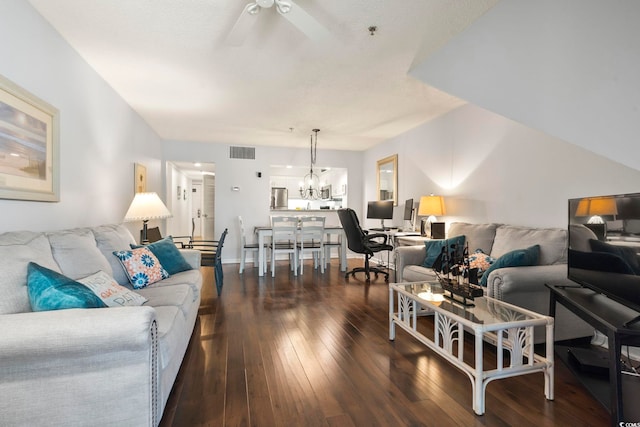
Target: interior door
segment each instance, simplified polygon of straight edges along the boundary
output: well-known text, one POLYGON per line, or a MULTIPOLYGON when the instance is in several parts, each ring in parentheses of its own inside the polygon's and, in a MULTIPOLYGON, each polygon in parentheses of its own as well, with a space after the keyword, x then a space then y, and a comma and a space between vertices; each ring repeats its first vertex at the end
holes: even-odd
POLYGON ((203 186, 202 190, 203 194, 202 201, 202 235, 205 240, 216 240, 215 231, 215 176, 209 175, 203 175, 203 186))
POLYGON ((192 223, 194 227, 192 231, 193 231, 193 236, 202 237, 202 209, 203 203, 202 190, 203 188, 202 181, 192 181, 192 211, 191 213, 192 223))

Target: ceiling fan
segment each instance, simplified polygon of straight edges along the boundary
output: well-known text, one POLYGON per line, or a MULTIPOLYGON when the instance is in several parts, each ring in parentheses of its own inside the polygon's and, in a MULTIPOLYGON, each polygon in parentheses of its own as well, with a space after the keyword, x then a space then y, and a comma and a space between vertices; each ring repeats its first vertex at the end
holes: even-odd
POLYGON ((330 34, 327 29, 292 0, 256 0, 247 4, 243 11, 231 30, 226 39, 226 43, 232 46, 238 46, 242 44, 247 36, 251 28, 257 20, 258 15, 262 9, 267 9, 273 7, 274 5, 279 14, 285 18, 308 37, 313 40, 317 40, 329 38, 330 34))

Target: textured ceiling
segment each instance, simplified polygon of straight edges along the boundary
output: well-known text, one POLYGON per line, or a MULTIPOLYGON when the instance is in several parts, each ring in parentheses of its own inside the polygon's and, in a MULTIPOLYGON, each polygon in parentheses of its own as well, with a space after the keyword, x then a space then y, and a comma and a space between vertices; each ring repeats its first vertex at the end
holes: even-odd
POLYGON ((499 0, 295 0, 297 4, 328 29, 332 36, 329 40, 311 40, 273 9, 262 9, 242 46, 232 47, 224 40, 248 2, 243 0, 30 0, 32 5, 67 41, 147 122, 164 139, 227 143, 238 145, 265 145, 305 147, 312 128, 320 128, 319 148, 364 150, 461 105, 462 101, 411 78, 407 74, 412 64, 419 62, 493 6, 499 0), (377 25, 378 31, 371 37, 367 27, 377 25))

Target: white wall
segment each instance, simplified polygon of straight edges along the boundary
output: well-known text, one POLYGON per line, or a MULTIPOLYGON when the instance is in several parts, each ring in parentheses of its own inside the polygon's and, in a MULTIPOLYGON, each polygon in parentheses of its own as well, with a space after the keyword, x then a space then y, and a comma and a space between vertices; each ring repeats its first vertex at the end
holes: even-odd
MULTIPOLYGON (((238 262, 240 258, 240 238, 237 217, 242 215, 247 233, 251 233, 255 226, 269 224, 270 207, 269 171, 271 165, 305 165, 309 163, 309 150, 305 145, 307 141, 301 141, 301 149, 259 146, 255 147, 256 160, 229 159, 230 145, 222 143, 207 143, 176 141, 163 141, 164 161, 179 161, 216 163, 216 193, 215 197, 216 209, 215 229, 218 235, 227 227, 229 232, 223 253, 223 262, 238 262), (235 186, 240 187, 240 191, 236 192, 231 190, 235 186), (263 177, 257 178, 257 172, 261 172, 263 177)), ((348 168, 348 202, 350 207, 360 206, 362 202, 362 152, 335 150, 322 150, 322 142, 320 137, 318 144, 317 157, 317 165, 348 168)))
POLYGON ((640 169, 640 106, 640 85, 638 77, 640 66, 640 2, 633 0, 604 1, 600 0, 503 0, 410 73, 430 85, 475 104, 634 168, 640 169))
MULTIPOLYGON (((490 112, 469 104, 386 142, 366 152, 364 158, 365 199, 374 200, 376 192, 375 169, 376 160, 398 152, 399 184, 399 205, 394 212, 394 223, 401 226, 404 200, 432 193, 445 196, 447 216, 438 219, 446 221, 495 222, 519 225, 551 227, 567 227, 567 199, 573 197, 623 193, 640 191, 640 171, 622 165, 583 149, 490 112)), ((375 226, 369 220, 366 226, 375 226)))
MULTIPOLYGON (((158 137, 146 124, 77 54, 59 35, 25 0, 1 0, 0 9, 0 74, 60 110, 60 203, 52 203, 6 200, 0 200, 1 231, 22 229, 35 230, 47 230, 121 222, 133 197, 134 191, 133 177, 134 163, 142 163, 147 167, 148 191, 162 192, 160 176, 161 143, 158 137)), ((133 224, 129 226, 136 237, 141 224, 133 224)))

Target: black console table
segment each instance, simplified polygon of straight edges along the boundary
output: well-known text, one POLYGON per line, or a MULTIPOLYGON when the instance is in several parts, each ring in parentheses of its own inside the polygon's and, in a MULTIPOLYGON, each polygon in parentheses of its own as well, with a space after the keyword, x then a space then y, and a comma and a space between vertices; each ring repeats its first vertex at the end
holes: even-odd
MULTIPOLYGON (((640 313, 587 288, 576 285, 546 285, 550 290, 550 306, 549 315, 555 316, 556 302, 561 304, 608 337, 609 383, 609 408, 611 415, 612 425, 618 426, 622 422, 638 422, 638 419, 629 419, 632 415, 625 416, 623 389, 621 354, 622 345, 635 346, 640 346, 640 313)), ((629 414, 637 409, 629 407, 627 413, 629 414)))

